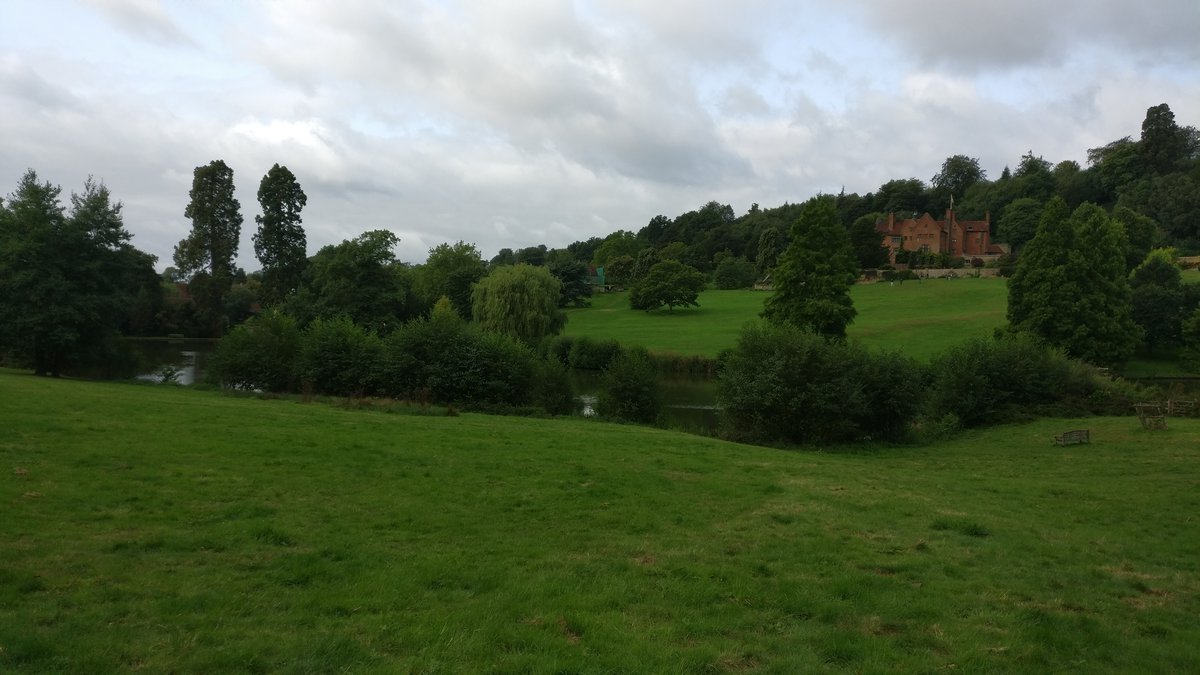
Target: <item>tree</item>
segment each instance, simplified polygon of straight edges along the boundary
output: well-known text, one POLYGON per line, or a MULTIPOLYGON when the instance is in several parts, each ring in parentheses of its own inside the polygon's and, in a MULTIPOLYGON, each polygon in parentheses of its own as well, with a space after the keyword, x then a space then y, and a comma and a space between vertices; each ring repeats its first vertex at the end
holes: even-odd
POLYGON ((621 256, 634 256, 643 245, 634 233, 623 230, 619 230, 607 236, 596 248, 593 255, 592 263, 599 267, 607 267, 611 261, 621 256))
POLYGON ((1035 199, 1024 197, 1010 202, 1002 211, 998 222, 997 239, 1010 244, 1014 252, 1018 252, 1036 235, 1039 221, 1043 210, 1043 205, 1035 199))
POLYGON ((473 318, 486 330, 512 336, 529 345, 536 345, 543 337, 559 333, 566 322, 566 315, 560 311, 558 304, 561 294, 561 283, 544 267, 520 264, 497 268, 476 284, 472 296, 473 318))
POLYGON ((778 256, 784 249, 783 236, 777 227, 771 226, 762 230, 759 239, 756 260, 756 272, 759 278, 765 278, 771 271, 777 262, 778 256))
POLYGON ((849 230, 850 239, 858 265, 862 269, 874 269, 882 267, 889 263, 889 249, 883 245, 883 239, 881 233, 875 228, 883 216, 879 213, 868 213, 855 220, 849 230))
POLYGON ((658 373, 651 357, 644 348, 635 347, 622 351, 606 368, 601 380, 601 389, 596 402, 596 409, 599 414, 606 417, 648 424, 656 422, 661 411, 661 396, 658 373))
POLYGON ((856 280, 858 270, 847 232, 840 224, 832 198, 821 196, 808 200, 791 230, 791 243, 781 256, 773 276, 775 291, 767 300, 762 315, 774 324, 791 324, 829 337, 844 338, 847 324, 852 322, 856 313, 849 292, 856 280))
POLYGON ((82 193, 71 194, 71 212, 66 215, 58 199, 62 188, 38 181, 37 173, 29 169, 0 213, 0 352, 6 351, 29 362, 37 374, 58 376, 79 366, 103 360, 122 324, 126 324, 139 292, 155 293, 158 281, 153 269, 154 258, 129 245, 130 234, 123 227, 121 203, 113 203, 107 187, 88 178, 82 193))
POLYGON ((756 277, 755 265, 741 257, 733 256, 726 256, 718 264, 714 273, 714 283, 718 289, 727 290, 749 288, 754 284, 756 277))
POLYGON ((259 227, 253 238, 255 255, 263 267, 262 298, 269 304, 277 304, 298 288, 307 262, 306 238, 300 214, 307 201, 306 195, 291 171, 276 163, 261 180, 257 195, 262 213, 254 218, 259 227))
POLYGON ((1132 270, 1140 264, 1150 252, 1154 245, 1161 237, 1158 226, 1152 218, 1139 214, 1126 206, 1118 206, 1113 212, 1113 217, 1123 226, 1128 246, 1126 253, 1126 268, 1132 270))
POLYGON ((548 264, 547 268, 560 283, 562 288, 559 301, 559 307, 573 306, 578 307, 588 306, 593 289, 589 283, 587 266, 577 260, 564 258, 556 259, 548 264))
POLYGON ((986 179, 986 173, 981 167, 978 159, 969 157, 965 155, 953 155, 944 161, 939 172, 931 179, 931 190, 935 204, 935 208, 939 211, 947 207, 952 197, 957 197, 960 201, 965 196, 968 189, 975 184, 986 179))
POLYGON ((1027 246, 1009 286, 1008 318, 1013 328, 1031 333, 1064 350, 1071 356, 1100 365, 1119 365, 1130 357, 1140 338, 1140 331, 1130 316, 1130 290, 1125 271, 1125 243, 1120 226, 1102 208, 1085 203, 1068 216, 1065 202, 1056 196, 1045 207, 1037 234, 1027 246))
POLYGON ((515 253, 515 264, 527 264, 535 266, 541 266, 546 264, 547 260, 547 248, 543 243, 542 245, 527 247, 520 250, 515 253))
POLYGON ((215 160, 209 164, 195 168, 192 187, 189 193, 190 201, 183 214, 192 221, 192 231, 175 246, 174 263, 183 273, 193 276, 202 271, 207 276, 200 284, 202 293, 191 292, 198 310, 206 316, 213 336, 223 333, 225 320, 221 310, 225 293, 229 290, 233 280, 234 260, 238 246, 242 219, 239 202, 234 198, 233 171, 221 160, 215 160))
POLYGON ((493 268, 500 266, 517 264, 514 251, 510 248, 503 248, 489 261, 489 266, 493 268))
POLYGON ((671 312, 675 306, 698 306, 697 298, 705 283, 704 275, 695 269, 675 260, 663 260, 652 267, 646 277, 638 281, 630 290, 630 302, 632 308, 650 311, 665 305, 671 312))
POLYGON ((1016 198, 1025 197, 1035 199, 1043 203, 1054 195, 1055 185, 1055 180, 1050 163, 1040 156, 1035 156, 1031 150, 1023 155, 1013 178, 1014 190, 1012 195, 1016 198))
POLYGON ((1132 318, 1143 330, 1143 343, 1149 353, 1154 353, 1179 342, 1181 326, 1185 308, 1181 271, 1175 261, 1176 256, 1174 249, 1153 249, 1147 256, 1130 274, 1132 318))
POLYGON ((419 270, 420 294, 425 305, 430 306, 440 297, 445 296, 449 298, 457 313, 464 319, 470 319, 472 304, 471 295, 473 285, 487 274, 487 266, 483 261, 480 253, 474 245, 461 241, 454 244, 442 243, 430 249, 426 263, 419 270))
POLYGON ((385 230, 372 230, 336 245, 323 246, 312 259, 306 271, 300 291, 290 298, 287 305, 289 312, 307 322, 319 318, 330 319, 345 315, 361 326, 384 335, 418 313, 411 289, 412 281, 406 268, 396 260, 393 250, 400 241, 393 233, 385 230))
POLYGON ((1163 174, 1177 171, 1187 159, 1193 157, 1197 149, 1196 144, 1195 130, 1177 125, 1174 114, 1165 102, 1149 108, 1141 127, 1141 139, 1139 145, 1139 153, 1144 167, 1152 173, 1163 174))
POLYGON ((891 180, 881 185, 875 196, 875 204, 876 210, 886 213, 917 214, 924 212, 928 209, 929 194, 924 183, 916 178, 891 180))

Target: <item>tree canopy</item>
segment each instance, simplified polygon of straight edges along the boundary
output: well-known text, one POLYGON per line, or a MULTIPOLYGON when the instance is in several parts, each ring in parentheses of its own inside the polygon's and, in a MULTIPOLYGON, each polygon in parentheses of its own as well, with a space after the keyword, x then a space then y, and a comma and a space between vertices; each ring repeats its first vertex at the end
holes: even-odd
POLYGON ((1062 349, 1072 356, 1100 365, 1122 364, 1131 356, 1140 339, 1140 332, 1130 315, 1130 290, 1125 271, 1125 243, 1121 228, 1102 208, 1086 203, 1070 213, 1063 199, 1056 197, 1045 206, 1036 237, 1027 245, 1009 285, 1008 319, 1013 328, 1031 333, 1062 349))
POLYGON ((856 313, 849 292, 857 278, 858 268, 846 229, 840 225, 833 200, 829 197, 817 197, 806 202, 791 232, 791 243, 780 257, 773 275, 775 291, 767 300, 762 315, 773 324, 789 324, 831 337, 843 338, 856 313))
POLYGON ((276 163, 261 180, 257 195, 262 213, 255 218, 259 228, 253 237, 255 255, 263 267, 262 293, 264 300, 272 305, 278 303, 299 286, 303 271, 307 263, 306 238, 300 214, 307 202, 307 196, 290 170, 276 163))
POLYGON ((400 239, 387 230, 372 230, 336 245, 325 246, 314 256, 304 274, 301 290, 287 302, 288 311, 307 322, 320 318, 330 319, 343 315, 350 317, 355 323, 380 333, 386 333, 416 315, 411 289, 412 283, 408 270, 395 259, 394 250, 400 239))
POLYGON ((238 248, 242 219, 239 202, 234 197, 233 171, 221 160, 214 160, 207 165, 195 168, 189 202, 183 214, 192 221, 192 228, 188 236, 175 245, 174 263, 183 273, 191 276, 190 291, 203 322, 207 324, 211 335, 216 336, 223 334, 226 323, 223 307, 225 295, 233 283, 234 261, 238 248))
POLYGON ((676 260, 663 260, 652 266, 646 276, 637 282, 630 290, 630 308, 650 311, 666 305, 670 312, 676 307, 698 306, 698 295, 705 285, 705 276, 695 269, 676 260))
POLYGON ((442 243, 430 249, 426 263, 419 268, 419 291, 423 304, 430 306, 441 297, 447 297, 461 318, 470 319, 472 311, 472 286, 487 274, 487 266, 482 259, 480 252, 474 245, 461 241, 452 244, 442 243))
POLYGON ((566 316, 559 308, 561 284, 546 267, 519 265, 498 267, 475 285, 472 295, 473 318, 486 330, 511 336, 533 346, 547 335, 557 334, 565 326, 566 316))
POLYGON ((29 362, 36 373, 56 376, 98 360, 113 347, 111 341, 140 304, 138 296, 159 294, 158 279, 153 269, 154 258, 132 247, 123 224, 121 203, 112 201, 108 187, 89 178, 82 193, 72 194, 70 214, 66 214, 60 202, 61 188, 39 180, 35 171, 29 169, 0 213, 0 349, 29 362))

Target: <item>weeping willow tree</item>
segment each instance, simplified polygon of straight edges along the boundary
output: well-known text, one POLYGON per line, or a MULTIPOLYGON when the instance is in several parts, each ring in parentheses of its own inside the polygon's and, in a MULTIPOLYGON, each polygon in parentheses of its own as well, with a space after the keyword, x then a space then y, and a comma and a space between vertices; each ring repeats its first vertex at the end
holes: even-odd
POLYGON ((530 345, 534 345, 547 335, 557 334, 565 326, 566 316, 558 307, 562 284, 547 268, 520 264, 513 266, 499 267, 477 283, 472 294, 473 319, 486 330, 512 336, 530 345))

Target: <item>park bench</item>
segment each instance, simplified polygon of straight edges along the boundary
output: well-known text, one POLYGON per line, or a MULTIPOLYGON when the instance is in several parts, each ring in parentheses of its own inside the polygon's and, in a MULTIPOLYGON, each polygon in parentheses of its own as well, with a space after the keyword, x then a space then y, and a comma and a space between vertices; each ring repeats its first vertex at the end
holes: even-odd
POLYGON ((1090 430, 1085 429, 1083 430, 1076 430, 1068 431, 1054 437, 1054 445, 1064 445, 1090 443, 1090 430))
POLYGON ((1159 402, 1150 402, 1146 403, 1133 404, 1143 429, 1152 430, 1166 430, 1166 417, 1163 410, 1163 405, 1159 402))

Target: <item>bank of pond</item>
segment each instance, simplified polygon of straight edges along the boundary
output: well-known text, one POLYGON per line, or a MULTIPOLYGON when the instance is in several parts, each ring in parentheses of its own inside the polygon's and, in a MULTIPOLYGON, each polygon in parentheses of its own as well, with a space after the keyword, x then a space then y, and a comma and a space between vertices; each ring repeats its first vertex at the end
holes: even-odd
POLYGON ((868 348, 854 341, 831 340, 790 326, 747 325, 735 346, 716 359, 654 355, 639 347, 625 347, 614 340, 556 335, 532 347, 456 319, 413 321, 383 338, 346 320, 317 320, 302 330, 286 315, 269 314, 240 326, 220 341, 134 341, 139 379, 184 384, 204 382, 232 390, 432 404, 448 409, 523 415, 580 415, 654 425, 752 443, 783 445, 931 441, 970 428, 1045 416, 1130 415, 1136 402, 1181 395, 1190 384, 1173 381, 1155 390, 1070 358, 1026 335, 1010 334, 969 339, 924 364, 898 353, 868 348))

